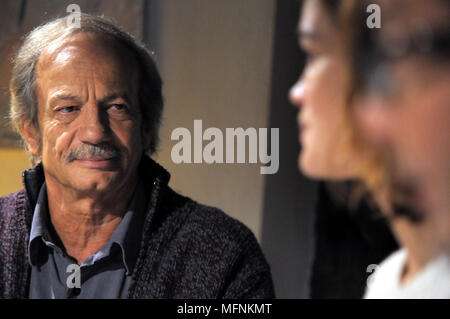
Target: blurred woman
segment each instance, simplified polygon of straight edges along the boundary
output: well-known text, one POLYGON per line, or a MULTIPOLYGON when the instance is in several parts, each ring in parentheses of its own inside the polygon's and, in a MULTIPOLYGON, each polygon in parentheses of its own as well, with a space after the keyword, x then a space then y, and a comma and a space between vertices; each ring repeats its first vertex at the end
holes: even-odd
POLYGON ((299 81, 293 86, 289 94, 291 102, 301 110, 298 114, 299 138, 302 148, 299 158, 299 167, 304 174, 312 178, 338 181, 364 178, 364 184, 380 190, 376 195, 378 203, 386 208, 389 204, 387 185, 383 184, 386 174, 381 156, 369 146, 359 140, 350 108, 355 78, 351 67, 349 39, 344 32, 344 25, 340 20, 340 12, 345 10, 348 0, 306 0, 303 9, 298 28, 299 42, 300 47, 307 55, 307 62, 299 81), (385 189, 385 195, 380 189, 385 189))

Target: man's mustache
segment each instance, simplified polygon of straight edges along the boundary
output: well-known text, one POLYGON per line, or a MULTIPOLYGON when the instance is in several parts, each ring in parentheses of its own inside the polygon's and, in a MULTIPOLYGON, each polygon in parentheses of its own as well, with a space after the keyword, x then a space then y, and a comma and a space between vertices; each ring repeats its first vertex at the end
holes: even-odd
POLYGON ((116 158, 121 156, 121 151, 116 147, 108 143, 100 143, 98 144, 84 144, 71 150, 70 151, 66 158, 69 163, 78 160, 85 160, 97 157, 102 157, 110 159, 111 158, 116 158))

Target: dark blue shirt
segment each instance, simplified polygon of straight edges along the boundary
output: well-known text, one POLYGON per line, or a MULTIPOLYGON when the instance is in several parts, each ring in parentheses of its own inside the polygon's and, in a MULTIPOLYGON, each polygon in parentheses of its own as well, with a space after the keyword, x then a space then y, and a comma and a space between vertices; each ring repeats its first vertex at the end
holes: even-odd
POLYGON ((130 204, 121 221, 108 242, 98 251, 86 259, 79 267, 80 281, 81 286, 76 288, 77 284, 75 271, 77 264, 76 260, 67 254, 57 234, 52 225, 49 213, 47 197, 46 184, 41 187, 32 222, 28 249, 29 255, 29 261, 32 267, 29 298, 79 298, 83 299, 90 298, 127 298, 132 279, 133 270, 138 256, 142 233, 142 228, 145 217, 146 201, 143 185, 139 182, 130 204), (70 264, 74 268, 68 268, 70 264))

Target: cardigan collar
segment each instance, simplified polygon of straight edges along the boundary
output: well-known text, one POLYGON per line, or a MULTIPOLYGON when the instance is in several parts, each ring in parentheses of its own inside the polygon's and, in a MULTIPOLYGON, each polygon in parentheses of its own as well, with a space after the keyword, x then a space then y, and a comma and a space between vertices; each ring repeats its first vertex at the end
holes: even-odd
MULTIPOLYGON (((45 180, 43 163, 39 163, 34 167, 24 171, 22 175, 27 198, 27 210, 32 214, 37 201, 40 189, 45 180)), ((138 169, 146 184, 150 182, 154 186, 156 182, 161 186, 166 186, 170 179, 170 173, 148 156, 143 155, 138 169)), ((31 224, 31 216, 28 216, 29 222, 31 224)))

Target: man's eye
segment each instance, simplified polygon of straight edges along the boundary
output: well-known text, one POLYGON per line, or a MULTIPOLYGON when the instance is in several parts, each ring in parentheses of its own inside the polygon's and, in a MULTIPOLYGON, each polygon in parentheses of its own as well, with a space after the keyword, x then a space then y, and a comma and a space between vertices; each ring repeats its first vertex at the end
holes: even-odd
POLYGON ((125 115, 129 113, 129 111, 127 105, 123 104, 111 104, 107 106, 107 111, 111 113, 111 115, 125 115))
POLYGON ((70 113, 76 110, 78 108, 74 106, 65 106, 67 107, 62 107, 57 110, 58 112, 63 113, 70 113))
POLYGON ((110 107, 108 108, 115 110, 123 110, 127 107, 123 104, 112 104, 108 106, 110 107))

